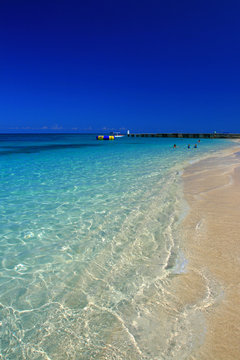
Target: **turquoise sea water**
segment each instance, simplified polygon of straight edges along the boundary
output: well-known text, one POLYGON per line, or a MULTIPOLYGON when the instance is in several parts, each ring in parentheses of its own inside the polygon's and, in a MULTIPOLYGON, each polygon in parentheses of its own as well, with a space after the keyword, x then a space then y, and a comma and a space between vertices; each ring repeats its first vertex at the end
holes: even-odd
POLYGON ((186 359, 194 348, 201 342, 204 326, 202 319, 186 309, 178 312, 171 286, 171 279, 185 271, 187 260, 181 250, 181 239, 178 232, 178 225, 184 213, 184 204, 181 187, 181 171, 186 164, 201 157, 230 146, 230 142, 222 140, 202 140, 197 149, 187 149, 187 143, 193 144, 197 141, 184 139, 130 138, 125 137, 111 141, 97 142, 94 135, 0 135, 0 355, 4 359, 147 359, 186 359), (173 149, 173 143, 177 143, 177 149, 173 149))

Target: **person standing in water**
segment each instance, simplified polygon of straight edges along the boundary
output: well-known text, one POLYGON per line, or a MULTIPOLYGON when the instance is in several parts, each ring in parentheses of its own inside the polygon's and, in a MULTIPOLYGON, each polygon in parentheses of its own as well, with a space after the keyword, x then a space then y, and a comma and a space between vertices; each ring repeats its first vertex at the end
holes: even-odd
POLYGON ((176 144, 174 144, 173 148, 176 148, 176 144))
POLYGON ((190 149, 190 144, 188 144, 188 149, 190 149))

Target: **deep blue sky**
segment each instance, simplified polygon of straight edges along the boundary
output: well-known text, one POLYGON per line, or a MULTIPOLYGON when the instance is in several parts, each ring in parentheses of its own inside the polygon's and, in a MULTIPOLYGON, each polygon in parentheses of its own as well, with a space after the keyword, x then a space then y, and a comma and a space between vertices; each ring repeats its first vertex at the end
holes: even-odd
POLYGON ((227 131, 240 132, 240 1, 205 1, 185 0, 111 1, 60 1, 22 1, 0 0, 0 131, 37 132, 62 131, 94 131, 125 128, 133 131, 227 131))

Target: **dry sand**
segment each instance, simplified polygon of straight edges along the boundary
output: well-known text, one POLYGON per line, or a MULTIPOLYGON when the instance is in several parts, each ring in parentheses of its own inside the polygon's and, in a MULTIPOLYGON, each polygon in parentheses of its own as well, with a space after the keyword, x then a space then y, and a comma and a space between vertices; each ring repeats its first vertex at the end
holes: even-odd
POLYGON ((179 278, 176 287, 177 294, 185 304, 198 304, 206 320, 206 331, 202 343, 190 359, 205 360, 222 360, 240 359, 240 153, 234 151, 203 160, 188 167, 183 174, 184 184, 184 193, 190 208, 189 214, 183 222, 184 240, 184 251, 189 261, 187 273, 179 278))

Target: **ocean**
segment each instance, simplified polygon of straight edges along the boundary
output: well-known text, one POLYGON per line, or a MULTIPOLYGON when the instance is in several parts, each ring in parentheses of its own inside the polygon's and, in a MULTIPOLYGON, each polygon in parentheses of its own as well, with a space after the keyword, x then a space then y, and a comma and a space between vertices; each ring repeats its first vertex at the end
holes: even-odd
POLYGON ((0 135, 0 341, 0 358, 9 360, 26 359, 36 360, 49 359, 120 359, 124 360, 187 359, 193 350, 203 342, 204 330, 204 321, 201 316, 177 306, 172 282, 175 277, 186 271, 188 261, 181 247, 181 236, 179 226, 188 209, 183 197, 181 174, 186 165, 232 145, 228 140, 201 140, 197 149, 193 149, 196 139, 140 138, 119 138, 112 141, 97 141, 95 135, 45 134, 0 135))

